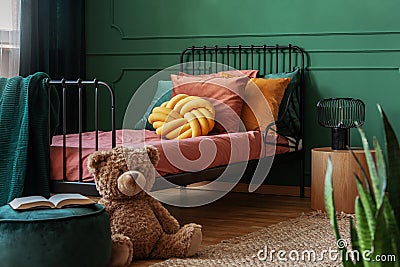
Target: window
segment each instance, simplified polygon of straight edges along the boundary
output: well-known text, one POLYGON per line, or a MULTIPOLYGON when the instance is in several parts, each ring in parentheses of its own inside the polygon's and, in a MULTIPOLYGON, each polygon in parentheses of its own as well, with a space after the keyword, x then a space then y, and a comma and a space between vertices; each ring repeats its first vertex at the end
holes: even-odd
POLYGON ((17 75, 19 71, 20 45, 20 0, 1 0, 0 3, 0 76, 5 77, 11 77, 17 75))

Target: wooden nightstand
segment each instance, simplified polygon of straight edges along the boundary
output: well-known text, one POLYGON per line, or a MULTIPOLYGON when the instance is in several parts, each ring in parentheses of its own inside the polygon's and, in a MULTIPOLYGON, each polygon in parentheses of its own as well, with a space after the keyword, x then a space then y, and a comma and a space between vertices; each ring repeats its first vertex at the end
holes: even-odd
MULTIPOLYGON (((351 153, 349 150, 333 150, 330 148, 313 148, 312 153, 311 191, 311 208, 315 210, 320 210, 325 211, 324 194, 324 184, 328 158, 330 156, 332 161, 333 173, 332 172, 335 205, 336 211, 342 211, 346 213, 354 213, 355 198, 358 194, 355 182, 354 173, 355 173, 360 177, 362 177, 362 173, 351 153)), ((355 154, 368 174, 368 169, 365 157, 365 152, 361 149, 353 149, 355 154)), ((374 151, 371 151, 373 155, 374 157, 374 151)))

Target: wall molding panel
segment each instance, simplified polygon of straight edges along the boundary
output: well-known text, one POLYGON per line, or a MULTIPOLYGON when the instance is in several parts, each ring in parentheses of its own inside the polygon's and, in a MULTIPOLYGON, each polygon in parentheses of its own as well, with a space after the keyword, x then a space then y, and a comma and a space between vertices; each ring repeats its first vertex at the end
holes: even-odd
POLYGON ((169 52, 160 51, 152 52, 126 52, 118 51, 116 52, 90 52, 86 53, 86 56, 168 56, 166 55, 171 56, 169 55, 175 56, 179 56, 180 54, 180 52, 179 51, 169 52))
MULTIPOLYGON (((147 51, 139 52, 118 51, 112 52, 90 52, 86 53, 86 56, 164 56, 166 55, 179 56, 182 52, 177 50, 175 51, 161 51, 145 52, 147 51)), ((361 54, 366 53, 364 54, 381 53, 399 53, 400 49, 386 49, 381 49, 315 49, 307 50, 307 54, 316 54, 327 53, 331 54, 335 53, 342 54, 340 53, 346 54, 350 53, 351 54, 361 54)))
POLYGON ((163 70, 163 68, 143 68, 137 67, 139 68, 121 68, 120 75, 115 79, 112 82, 114 86, 123 79, 123 76, 128 72, 136 72, 134 71, 141 72, 157 72, 163 70))
POLYGON ((240 33, 218 34, 196 34, 190 35, 184 34, 178 35, 161 35, 157 34, 141 35, 127 35, 123 29, 124 26, 116 24, 116 17, 120 14, 116 14, 116 8, 115 6, 116 0, 110 0, 110 27, 118 31, 122 40, 164 40, 169 39, 173 40, 190 39, 205 39, 216 38, 220 39, 235 38, 254 38, 277 37, 311 37, 328 36, 326 37, 335 36, 362 36, 369 35, 373 36, 386 35, 400 35, 400 30, 391 30, 371 31, 367 30, 349 31, 333 31, 299 32, 281 32, 267 33, 263 32, 247 33, 240 33))
POLYGON ((306 67, 307 71, 395 71, 400 72, 400 67, 394 66, 394 67, 370 66, 365 66, 345 67, 334 67, 328 66, 314 67, 310 66, 312 67, 306 67))
POLYGON ((242 34, 225 34, 203 35, 165 35, 143 36, 125 36, 120 26, 111 23, 111 27, 116 29, 120 32, 122 40, 165 40, 169 39, 171 40, 194 39, 223 39, 246 38, 256 38, 279 37, 324 37, 347 36, 370 36, 393 35, 400 35, 400 31, 386 31, 370 32, 366 31, 358 32, 319 32, 297 33, 270 33, 266 34, 264 33, 242 34))

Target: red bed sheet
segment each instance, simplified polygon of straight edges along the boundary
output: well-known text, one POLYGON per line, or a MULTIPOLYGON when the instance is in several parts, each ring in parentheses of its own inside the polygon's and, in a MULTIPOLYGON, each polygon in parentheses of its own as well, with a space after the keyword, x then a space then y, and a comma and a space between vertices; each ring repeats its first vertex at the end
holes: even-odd
MULTIPOLYGON (((117 138, 117 146, 142 147, 145 145, 152 145, 156 147, 160 154, 160 160, 156 169, 159 176, 164 176, 168 174, 175 174, 190 171, 198 171, 209 168, 224 165, 231 163, 240 162, 283 153, 289 152, 289 148, 280 146, 268 145, 264 148, 262 140, 262 133, 258 131, 252 131, 214 135, 203 136, 185 139, 179 141, 173 140, 165 140, 156 135, 154 131, 144 130, 117 130, 116 134, 117 138)), ((66 175, 68 181, 79 181, 79 134, 70 134, 66 136, 66 175)), ((63 135, 53 137, 52 144, 50 148, 51 168, 51 179, 56 180, 62 180, 63 174, 63 135)), ((82 181, 93 181, 93 176, 87 171, 87 159, 89 155, 95 151, 95 132, 86 132, 82 134, 82 156, 83 160, 82 171, 82 181)), ((99 132, 99 150, 107 150, 111 149, 111 132, 99 132)), ((286 139, 272 135, 267 138, 272 142, 286 143, 286 139)))

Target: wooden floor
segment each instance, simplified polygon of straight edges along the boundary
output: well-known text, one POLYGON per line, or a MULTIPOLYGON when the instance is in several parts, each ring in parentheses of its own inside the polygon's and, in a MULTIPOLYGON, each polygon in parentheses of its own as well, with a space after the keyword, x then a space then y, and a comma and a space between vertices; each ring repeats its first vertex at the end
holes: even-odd
MULTIPOLYGON (((167 207, 171 213, 177 218, 181 225, 187 223, 194 222, 202 225, 203 235, 202 247, 218 243, 224 240, 256 231, 260 228, 268 226, 288 219, 297 217, 304 212, 306 213, 311 211, 310 204, 310 198, 289 197, 279 196, 244 193, 230 193, 221 199, 211 204, 205 206, 193 208, 187 208, 167 207)), ((131 266, 147 266, 160 261, 156 260, 148 260, 144 261, 134 261, 131 266)))

